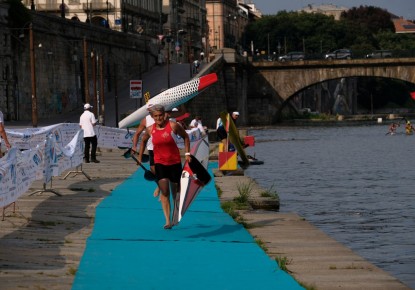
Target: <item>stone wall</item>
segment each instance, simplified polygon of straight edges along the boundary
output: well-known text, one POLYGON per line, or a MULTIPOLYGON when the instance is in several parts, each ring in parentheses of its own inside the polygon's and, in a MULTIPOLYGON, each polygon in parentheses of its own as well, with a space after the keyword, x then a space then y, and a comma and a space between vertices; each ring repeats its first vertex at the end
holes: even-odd
MULTIPOLYGON (((115 68, 117 72, 117 79, 136 79, 144 72, 149 70, 157 63, 158 51, 158 39, 134 34, 127 34, 79 22, 73 21, 39 13, 32 13, 34 49, 37 107, 38 119, 50 118, 79 109, 86 100, 94 101, 94 80, 95 78, 96 90, 102 94, 114 88, 115 68), (85 76, 88 77, 89 97, 85 97, 85 76), (95 69, 96 74, 94 78, 93 73, 91 51, 93 53, 96 64, 95 69), (88 67, 87 74, 84 73, 85 61, 88 67)), ((22 30, 11 29, 9 49, 13 63, 10 80, 8 84, 8 106, 2 102, 2 109, 6 116, 5 108, 9 107, 9 115, 12 120, 31 120, 32 108, 32 91, 31 86, 33 77, 30 67, 31 56, 29 42, 30 38, 28 24, 22 30)), ((4 83, 0 94, 5 94, 4 83)))

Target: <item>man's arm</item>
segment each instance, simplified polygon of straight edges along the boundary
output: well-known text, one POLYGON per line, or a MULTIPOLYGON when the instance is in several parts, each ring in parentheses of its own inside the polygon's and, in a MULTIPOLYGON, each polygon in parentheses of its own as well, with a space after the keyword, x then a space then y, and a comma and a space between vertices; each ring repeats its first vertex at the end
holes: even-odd
POLYGON ((150 136, 147 130, 145 130, 145 133, 144 133, 140 143, 139 154, 138 159, 141 164, 142 158, 142 156, 144 152, 148 139, 149 141, 150 136))
POLYGON ((137 147, 140 134, 143 132, 146 127, 146 124, 145 117, 140 123, 136 130, 136 131, 132 139, 132 145, 133 143, 132 149, 133 151, 137 151, 137 147))

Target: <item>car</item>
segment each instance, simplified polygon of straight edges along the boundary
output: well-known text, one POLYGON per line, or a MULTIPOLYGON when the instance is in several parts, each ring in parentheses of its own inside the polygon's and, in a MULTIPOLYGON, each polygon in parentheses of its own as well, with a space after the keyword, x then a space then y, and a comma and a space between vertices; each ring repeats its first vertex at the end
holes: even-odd
POLYGON ((366 58, 387 58, 392 57, 392 52, 388 50, 376 50, 371 53, 366 55, 366 58))
POLYGON ((352 51, 349 49, 339 49, 332 52, 325 54, 324 58, 327 59, 331 60, 334 59, 351 59, 352 57, 352 51))
POLYGON ((294 51, 295 52, 290 52, 285 55, 279 56, 278 59, 280 62, 291 61, 305 60, 305 56, 304 52, 300 52, 294 51))

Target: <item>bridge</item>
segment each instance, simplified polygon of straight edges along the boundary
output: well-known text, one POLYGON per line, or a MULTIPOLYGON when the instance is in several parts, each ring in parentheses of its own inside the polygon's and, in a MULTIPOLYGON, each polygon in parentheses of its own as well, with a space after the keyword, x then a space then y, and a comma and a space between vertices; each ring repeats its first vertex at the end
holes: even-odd
MULTIPOLYGON (((270 124, 275 123, 281 113, 281 109, 287 104, 290 99, 314 85, 328 81, 339 79, 338 83, 344 85, 340 80, 356 77, 373 77, 397 79, 412 83, 415 83, 415 58, 385 58, 383 59, 363 59, 341 60, 311 60, 287 62, 248 62, 245 67, 248 71, 246 98, 247 108, 237 108, 247 114, 247 124, 253 125, 258 124, 270 124)), ((343 100, 346 106, 350 106, 350 111, 355 112, 356 105, 355 96, 344 94, 346 99, 351 100, 348 102, 343 100)), ((329 94, 331 104, 339 101, 334 99, 336 98, 333 91, 329 94)), ((339 85, 335 90, 339 92, 339 85)), ((318 98, 321 99, 321 92, 318 98)))
POLYGON ((415 58, 386 58, 382 59, 366 59, 344 60, 321 60, 299 61, 287 63, 288 62, 253 62, 252 65, 272 87, 277 93, 279 97, 285 100, 292 96, 296 93, 312 85, 326 81, 336 79, 352 77, 380 77, 404 80, 408 82, 415 83, 415 58))
POLYGON ((397 79, 409 82, 415 83, 415 58, 362 59, 342 60, 311 60, 287 62, 252 62, 248 59, 237 55, 231 48, 216 53, 214 60, 204 66, 200 73, 218 72, 218 83, 201 96, 186 104, 186 108, 191 112, 196 112, 204 117, 204 124, 210 127, 215 127, 218 112, 239 110, 242 114, 238 120, 238 125, 271 125, 276 123, 284 113, 282 109, 287 108, 297 110, 308 104, 303 102, 304 96, 308 94, 315 98, 315 108, 320 112, 326 112, 329 107, 331 113, 337 113, 331 108, 338 104, 344 107, 348 114, 357 114, 357 98, 355 77, 375 77, 397 79))

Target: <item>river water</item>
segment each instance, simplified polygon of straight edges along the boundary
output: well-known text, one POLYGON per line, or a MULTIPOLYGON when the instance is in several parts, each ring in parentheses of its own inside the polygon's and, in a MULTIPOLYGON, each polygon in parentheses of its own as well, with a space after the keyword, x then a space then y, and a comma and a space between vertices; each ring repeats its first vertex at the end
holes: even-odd
POLYGON ((399 127, 396 135, 385 135, 388 129, 387 125, 375 125, 371 126, 313 127, 282 127, 260 130, 249 130, 249 135, 255 136, 256 146, 248 149, 248 154, 265 161, 264 165, 248 167, 246 174, 255 179, 263 188, 272 188, 280 197, 280 211, 297 213, 326 233, 372 263, 388 272, 415 290, 415 139, 415 135, 409 136, 404 135, 404 126, 399 127))

